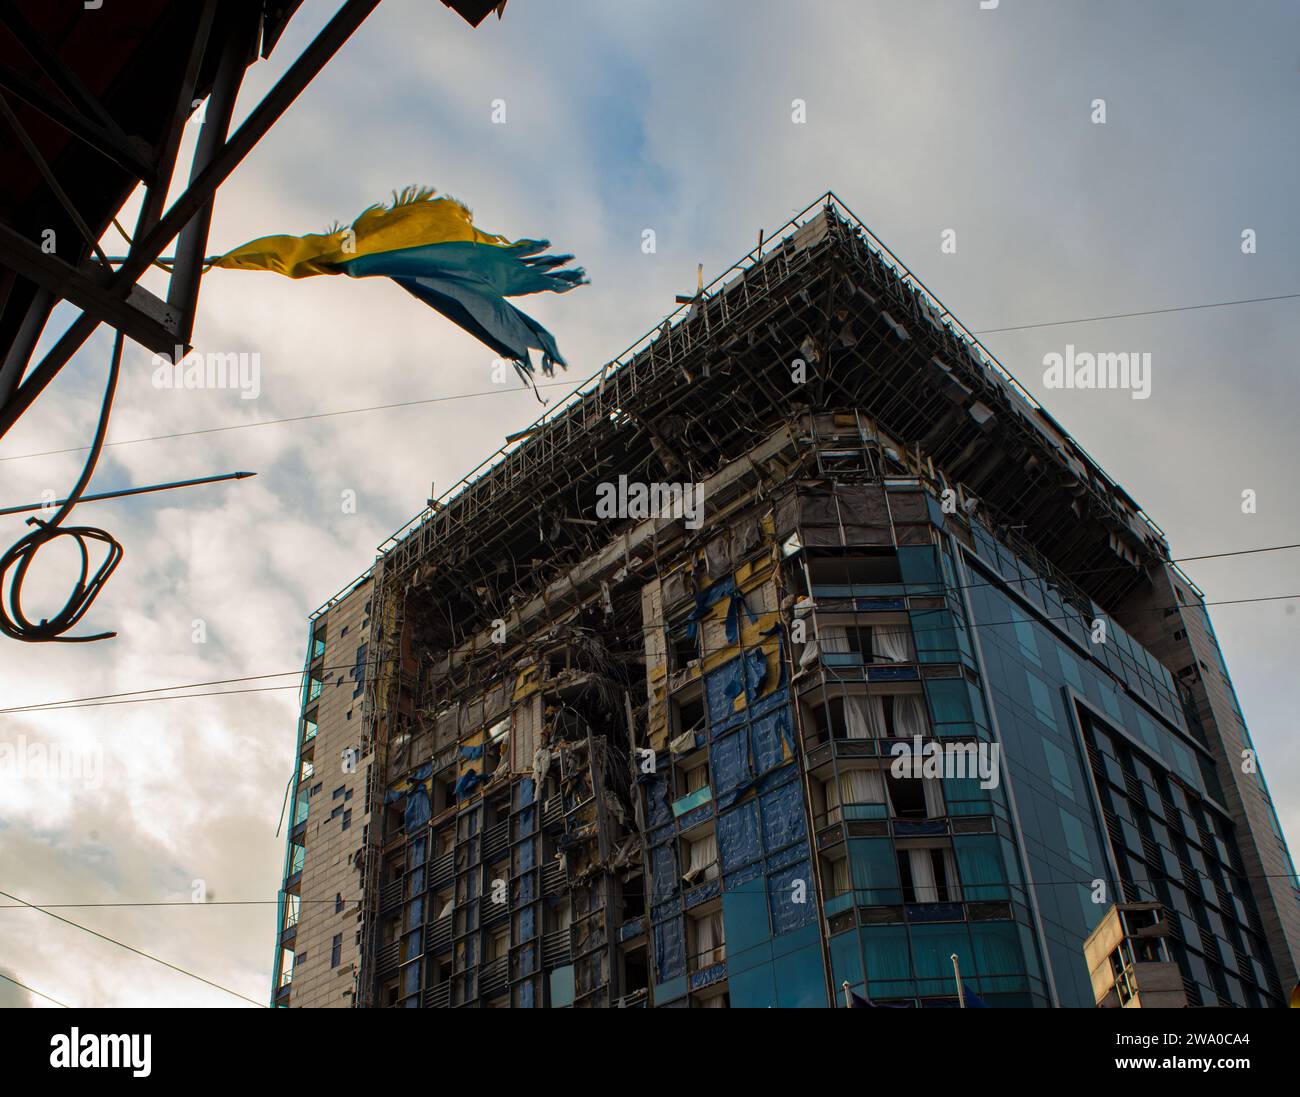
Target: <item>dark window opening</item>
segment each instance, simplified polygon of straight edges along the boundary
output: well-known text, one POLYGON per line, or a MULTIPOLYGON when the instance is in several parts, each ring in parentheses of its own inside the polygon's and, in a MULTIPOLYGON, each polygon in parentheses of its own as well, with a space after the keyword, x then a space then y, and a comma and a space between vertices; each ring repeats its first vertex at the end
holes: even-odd
POLYGON ((902 582, 897 555, 891 552, 887 554, 812 558, 808 563, 810 580, 814 588, 827 587, 896 585, 902 582))
POLYGON ((890 799, 893 806, 895 818, 923 819, 928 817, 924 787, 924 779, 919 777, 896 777, 891 771, 886 771, 886 777, 890 799))
POLYGON ((688 637, 684 628, 675 631, 670 634, 671 653, 671 669, 676 672, 687 668, 690 663, 698 660, 700 656, 699 648, 701 631, 698 627, 694 636, 688 637))
POLYGON ((623 901, 624 921, 644 916, 645 908, 644 875, 638 874, 626 879, 623 884, 623 901))
POLYGON ((647 950, 643 947, 626 951, 623 956, 624 966, 623 993, 629 995, 648 990, 649 984, 649 971, 647 950))
POLYGON ((674 737, 689 731, 702 729, 705 722, 705 709, 702 695, 697 695, 673 701, 673 709, 675 717, 674 737))
POLYGON ((947 864, 943 849, 904 849, 896 852, 904 903, 950 902, 956 901, 955 890, 948 877, 947 864))

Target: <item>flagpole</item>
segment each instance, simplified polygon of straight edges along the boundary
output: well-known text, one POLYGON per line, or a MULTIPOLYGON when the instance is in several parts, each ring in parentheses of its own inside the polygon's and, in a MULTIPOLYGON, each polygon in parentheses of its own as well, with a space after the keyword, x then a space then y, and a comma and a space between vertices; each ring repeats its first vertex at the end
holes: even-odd
POLYGON ((957 989, 957 993, 959 1000, 959 1004, 960 1008, 966 1008, 959 966, 958 955, 954 952, 951 957, 957 989))

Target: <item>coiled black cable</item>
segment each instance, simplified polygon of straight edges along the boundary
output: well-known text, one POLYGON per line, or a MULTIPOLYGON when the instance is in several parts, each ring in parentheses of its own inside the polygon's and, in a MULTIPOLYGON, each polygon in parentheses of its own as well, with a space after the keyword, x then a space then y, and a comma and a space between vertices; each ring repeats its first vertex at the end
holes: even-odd
POLYGON ((69 637, 62 634, 79 623, 123 557, 123 547, 110 534, 99 528, 84 526, 61 528, 60 524, 79 501, 94 472, 103 444, 119 374, 124 340, 119 331, 115 340, 106 388, 94 441, 79 480, 51 519, 29 518, 27 524, 37 527, 19 539, 0 559, 0 633, 13 639, 28 642, 90 642, 116 636, 113 631, 84 636, 69 637), (81 571, 68 598, 56 615, 33 622, 24 613, 21 606, 22 584, 40 548, 61 536, 73 537, 81 554, 81 571), (107 547, 107 555, 91 575, 89 542, 99 542, 107 547))

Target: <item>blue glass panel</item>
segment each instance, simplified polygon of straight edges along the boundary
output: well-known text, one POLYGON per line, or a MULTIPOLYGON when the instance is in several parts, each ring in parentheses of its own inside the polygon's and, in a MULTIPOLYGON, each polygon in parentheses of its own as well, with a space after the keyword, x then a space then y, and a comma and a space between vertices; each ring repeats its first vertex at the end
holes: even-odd
POLYGON ((747 890, 725 891, 722 900, 724 931, 728 954, 732 956, 769 940, 771 933, 769 921, 767 896, 759 889, 761 877, 744 885, 747 890))

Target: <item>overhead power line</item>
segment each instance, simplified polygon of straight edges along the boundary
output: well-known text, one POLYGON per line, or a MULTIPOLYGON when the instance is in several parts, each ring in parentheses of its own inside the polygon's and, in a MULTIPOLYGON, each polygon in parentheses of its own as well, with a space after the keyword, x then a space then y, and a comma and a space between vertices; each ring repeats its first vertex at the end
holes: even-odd
POLYGON ((0 979, 4 979, 9 982, 62 1008, 74 1008, 67 1004, 44 993, 1 972, 0 973, 0 979))
MULTIPOLYGON (((116 698, 166 692, 174 690, 200 688, 206 686, 241 683, 295 675, 301 676, 308 672, 308 668, 299 668, 293 671, 277 672, 251 676, 177 684, 172 686, 123 691, 118 693, 103 695, 93 695, 79 698, 21 706, 0 710, 0 714, 16 711, 29 711, 49 705, 53 706, 90 701, 108 700, 116 698)), ((314 670, 322 674, 339 670, 352 670, 357 668, 355 663, 316 667, 314 670)), ((296 688, 296 686, 279 688, 296 688)))
POLYGON ((46 908, 35 905, 7 892, 0 891, 0 896, 12 900, 16 903, 44 914, 58 921, 78 929, 95 937, 123 948, 130 952, 153 961, 163 966, 231 995, 260 1008, 267 1008, 264 1004, 203 977, 189 970, 176 965, 121 941, 63 917, 46 908))
MULTIPOLYGON (((106 442, 104 448, 129 445, 162 440, 171 440, 208 434, 372 412, 455 401, 512 392, 530 391, 499 386, 492 390, 359 407, 220 426, 187 431, 106 442)), ((1 457, 0 461, 13 461, 44 456, 81 452, 89 447, 69 447, 67 448, 1 457)), ((537 389, 580 386, 586 381, 539 383, 537 389)))
POLYGON ((1087 323, 1109 320, 1220 308, 1247 304, 1280 301, 1300 298, 1300 293, 1216 302, 1201 304, 1095 316, 1050 322, 1036 323, 997 328, 975 330, 973 334, 981 335, 1087 323))

